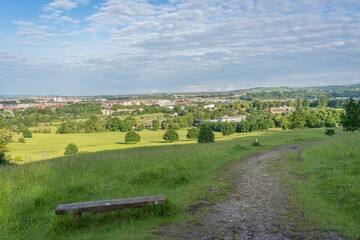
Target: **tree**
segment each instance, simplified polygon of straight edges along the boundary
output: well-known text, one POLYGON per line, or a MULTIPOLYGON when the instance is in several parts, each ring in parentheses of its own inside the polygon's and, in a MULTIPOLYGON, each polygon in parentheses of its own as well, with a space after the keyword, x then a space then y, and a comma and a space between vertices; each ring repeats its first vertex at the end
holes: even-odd
POLYGON ((145 125, 142 123, 140 124, 139 125, 137 129, 139 131, 143 131, 145 129, 145 125))
POLYGON ((179 136, 177 132, 176 131, 172 129, 168 129, 163 136, 163 138, 166 142, 167 141, 171 142, 179 140, 179 136))
POLYGON ((214 142, 214 134, 209 125, 205 124, 201 124, 203 125, 200 125, 200 130, 198 139, 198 143, 207 143, 214 142))
POLYGON ((191 128, 190 130, 189 128, 186 136, 188 139, 198 139, 200 130, 199 128, 191 128))
POLYGON ((72 155, 78 153, 78 148, 76 144, 72 143, 70 143, 65 149, 64 155, 72 155))
POLYGON ((10 131, 4 130, 0 128, 0 165, 3 165, 8 164, 7 157, 6 158, 6 153, 9 151, 6 145, 11 142, 12 138, 12 135, 10 131))
POLYGON ((231 124, 226 122, 222 124, 221 128, 221 132, 223 136, 225 136, 233 134, 235 131, 235 127, 231 124))
POLYGON ((26 138, 32 138, 32 134, 29 129, 28 130, 27 128, 23 130, 23 137, 26 138))
POLYGON ((290 128, 293 129, 303 129, 305 128, 306 120, 305 112, 302 110, 295 110, 297 111, 293 111, 291 116, 290 117, 290 128))
POLYGON ((133 143, 140 142, 141 138, 139 134, 134 131, 130 131, 126 133, 125 138, 125 142, 129 143, 133 143))
POLYGON ((152 129, 156 131, 159 130, 160 126, 160 123, 158 119, 154 119, 153 121, 152 119, 152 129))
POLYGON ((351 131, 353 132, 357 130, 360 130, 360 102, 356 101, 352 98, 351 98, 346 101, 344 105, 345 113, 342 115, 341 120, 342 125, 344 129, 344 131, 351 131))

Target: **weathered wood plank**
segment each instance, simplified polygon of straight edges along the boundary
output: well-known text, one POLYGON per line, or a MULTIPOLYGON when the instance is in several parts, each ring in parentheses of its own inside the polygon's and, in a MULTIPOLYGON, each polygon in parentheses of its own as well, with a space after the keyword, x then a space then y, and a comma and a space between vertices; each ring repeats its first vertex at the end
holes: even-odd
POLYGON ((156 196, 151 196, 131 198, 119 199, 108 200, 89 202, 83 202, 67 204, 61 204, 56 207, 55 212, 56 215, 62 215, 60 214, 70 213, 74 215, 79 214, 83 212, 100 212, 111 211, 119 209, 140 207, 151 204, 160 204, 164 203, 165 199, 162 195, 158 195, 156 196))

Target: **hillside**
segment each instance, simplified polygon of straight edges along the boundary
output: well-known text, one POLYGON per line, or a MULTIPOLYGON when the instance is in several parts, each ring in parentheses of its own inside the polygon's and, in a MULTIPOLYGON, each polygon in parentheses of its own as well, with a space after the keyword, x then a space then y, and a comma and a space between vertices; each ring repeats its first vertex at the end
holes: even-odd
POLYGON ((313 130, 288 131, 283 132, 279 131, 209 144, 198 144, 178 145, 162 147, 146 147, 133 149, 106 151, 94 153, 87 153, 40 162, 17 166, 1 167, 0 172, 0 180, 2 184, 0 191, 0 227, 2 231, 2 239, 17 239, 25 236, 29 239, 82 239, 86 238, 97 239, 148 239, 155 238, 150 232, 163 224, 188 221, 192 217, 187 212, 188 208, 200 199, 212 202, 225 195, 229 190, 229 183, 223 177, 222 173, 230 163, 238 162, 250 154, 283 145, 305 141, 316 141, 324 138, 323 129, 313 130), (99 215, 88 214, 79 220, 68 217, 59 217, 54 215, 54 210, 57 204, 150 195, 163 194, 168 200, 164 212, 151 209, 124 211, 99 215), (257 137, 262 147, 254 147, 250 145, 257 137), (208 191, 215 188, 219 191, 208 191))

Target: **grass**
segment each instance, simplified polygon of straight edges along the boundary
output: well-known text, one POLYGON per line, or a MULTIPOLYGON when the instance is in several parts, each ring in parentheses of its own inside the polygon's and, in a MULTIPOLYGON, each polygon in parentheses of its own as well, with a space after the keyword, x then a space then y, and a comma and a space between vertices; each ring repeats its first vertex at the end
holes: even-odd
POLYGON ((352 133, 344 133, 336 134, 323 143, 311 147, 303 151, 301 155, 302 161, 299 161, 299 156, 291 155, 291 161, 282 163, 288 168, 295 172, 297 177, 286 180, 289 185, 293 195, 292 201, 298 208, 303 209, 306 218, 312 222, 314 227, 332 231, 336 231, 343 235, 349 239, 360 239, 360 154, 360 132, 352 133))
MULTIPOLYGON (((126 144, 124 140, 126 132, 112 132, 90 133, 66 134, 55 134, 55 132, 49 134, 33 133, 33 138, 27 138, 25 143, 17 143, 18 138, 22 137, 22 135, 15 135, 13 138, 16 142, 9 144, 12 157, 20 157, 22 161, 18 161, 17 163, 21 163, 49 159, 56 157, 63 156, 66 146, 70 143, 75 143, 78 147, 80 152, 95 152, 105 150, 121 149, 148 146, 163 146, 171 144, 185 144, 194 143, 197 141, 186 139, 187 129, 182 129, 178 131, 180 139, 180 141, 170 143, 164 142, 162 138, 165 132, 164 130, 154 131, 146 130, 138 132, 141 137, 141 142, 136 144, 126 144)), ((242 136, 248 136, 253 135, 253 133, 245 134, 236 134, 224 137, 220 133, 216 133, 216 140, 226 140, 242 136)))
POLYGON ((300 137, 304 141, 315 141, 326 138, 322 129, 318 130, 288 131, 282 132, 276 131, 256 135, 261 143, 260 147, 251 147, 255 136, 247 136, 235 139, 206 144, 167 145, 163 147, 144 147, 120 150, 115 150, 81 154, 21 165, 13 165, 0 168, 0 239, 7 239, 158 239, 150 233, 164 224, 187 222, 192 217, 187 212, 189 206, 196 204, 199 199, 215 200, 222 196, 228 191, 229 187, 226 181, 222 179, 222 171, 231 163, 237 162, 250 154, 283 145, 298 142, 300 137), (125 210, 98 215, 94 214, 86 214, 79 220, 66 216, 54 216, 54 210, 57 204, 84 201, 88 201, 162 194, 169 200, 163 209, 145 209, 125 210), (209 188, 219 188, 221 191, 208 191, 209 188))

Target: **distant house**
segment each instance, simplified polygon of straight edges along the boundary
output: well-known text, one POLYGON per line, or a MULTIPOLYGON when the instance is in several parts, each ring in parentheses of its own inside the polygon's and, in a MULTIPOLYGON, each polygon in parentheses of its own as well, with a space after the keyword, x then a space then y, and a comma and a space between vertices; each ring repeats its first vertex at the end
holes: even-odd
POLYGON ((278 114, 282 114, 282 113, 295 110, 296 109, 292 107, 282 106, 283 107, 270 108, 270 111, 273 113, 278 114))

